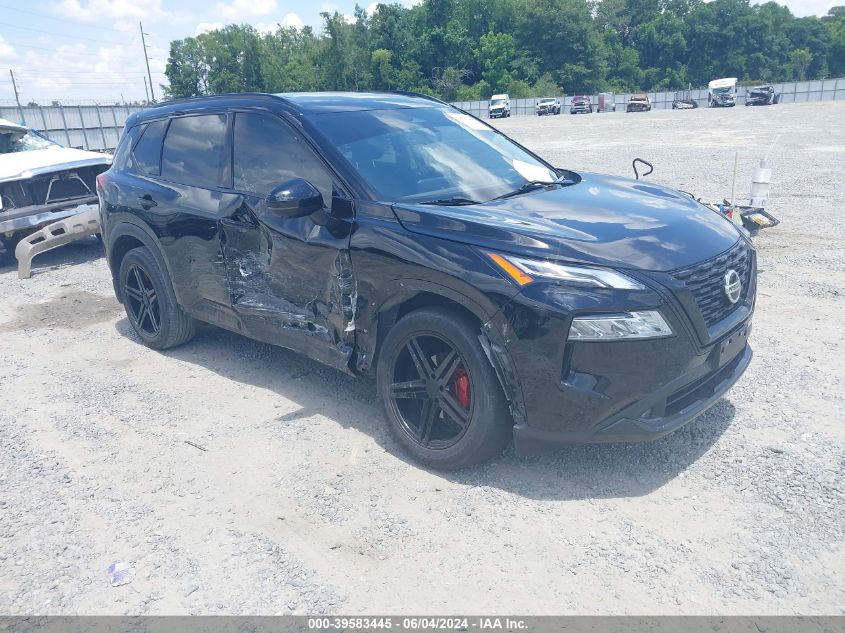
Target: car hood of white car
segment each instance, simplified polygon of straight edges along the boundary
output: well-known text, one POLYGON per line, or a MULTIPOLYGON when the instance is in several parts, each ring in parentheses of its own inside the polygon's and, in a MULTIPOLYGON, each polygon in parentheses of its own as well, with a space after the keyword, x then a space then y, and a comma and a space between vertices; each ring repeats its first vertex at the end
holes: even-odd
POLYGON ((111 155, 71 148, 57 147, 45 149, 0 154, 0 182, 12 180, 26 179, 39 174, 52 172, 58 169, 70 169, 94 165, 111 164, 111 155))

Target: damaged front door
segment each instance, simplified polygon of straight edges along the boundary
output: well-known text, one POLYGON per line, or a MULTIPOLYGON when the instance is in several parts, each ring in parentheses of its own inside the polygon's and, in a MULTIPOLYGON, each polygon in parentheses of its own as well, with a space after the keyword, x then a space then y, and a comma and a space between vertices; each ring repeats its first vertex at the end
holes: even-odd
POLYGON ((348 247, 352 218, 351 203, 337 195, 332 175, 297 132, 277 116, 262 112, 239 112, 235 114, 233 144, 233 170, 235 195, 230 198, 232 207, 221 222, 221 237, 226 264, 231 304, 250 336, 300 351, 337 367, 346 368, 353 348, 356 293, 348 247), (303 190, 312 192, 311 209, 306 204, 297 212, 289 202, 303 190), (301 187, 292 192, 280 186, 293 180, 301 187))

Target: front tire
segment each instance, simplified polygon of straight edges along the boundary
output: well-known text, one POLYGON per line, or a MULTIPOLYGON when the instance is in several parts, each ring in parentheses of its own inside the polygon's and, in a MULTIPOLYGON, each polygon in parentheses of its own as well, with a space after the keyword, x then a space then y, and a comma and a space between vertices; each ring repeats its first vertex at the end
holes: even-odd
POLYGON ((380 352, 376 377, 380 401, 391 432, 405 450, 419 462, 437 469, 457 469, 488 460, 501 452, 511 439, 513 422, 496 375, 478 340, 478 326, 465 315, 455 310, 437 307, 417 310, 403 317, 388 333, 380 352))
POLYGON ((145 247, 138 247, 129 251, 122 260, 119 273, 119 284, 122 301, 130 324, 138 336, 148 347, 159 350, 168 349, 183 344, 195 335, 195 321, 184 313, 177 303, 170 279, 149 250, 145 247))

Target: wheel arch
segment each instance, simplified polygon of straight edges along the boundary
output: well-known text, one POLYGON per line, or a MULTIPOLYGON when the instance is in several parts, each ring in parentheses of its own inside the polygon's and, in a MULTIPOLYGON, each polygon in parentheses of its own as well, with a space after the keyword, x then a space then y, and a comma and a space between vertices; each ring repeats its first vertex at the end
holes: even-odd
POLYGON ((464 314, 479 326, 479 333, 482 327, 493 315, 476 301, 455 289, 426 280, 397 280, 390 291, 384 293, 385 299, 374 311, 371 327, 371 338, 370 363, 373 369, 377 363, 383 341, 390 330, 401 318, 410 312, 425 307, 447 307, 464 314))
POLYGON ((491 313, 480 304, 457 290, 430 282, 417 280, 413 285, 403 281, 399 286, 404 292, 391 293, 374 316, 372 323, 372 354, 367 360, 359 357, 358 370, 372 371, 376 369, 384 340, 394 325, 405 315, 421 308, 437 306, 450 308, 464 315, 478 326, 477 337, 487 357, 494 370, 509 406, 514 423, 525 424, 525 410, 520 381, 512 359, 494 324, 501 311, 491 313), (361 360, 367 361, 362 368, 361 360))
POLYGON ((110 227, 105 245, 108 263, 111 273, 116 296, 119 301, 123 301, 118 278, 121 264, 127 253, 136 247, 145 247, 150 251, 157 262, 167 274, 179 305, 182 304, 178 288, 172 282, 172 276, 170 268, 160 246, 158 238, 147 226, 135 222, 133 217, 129 216, 116 222, 110 227))

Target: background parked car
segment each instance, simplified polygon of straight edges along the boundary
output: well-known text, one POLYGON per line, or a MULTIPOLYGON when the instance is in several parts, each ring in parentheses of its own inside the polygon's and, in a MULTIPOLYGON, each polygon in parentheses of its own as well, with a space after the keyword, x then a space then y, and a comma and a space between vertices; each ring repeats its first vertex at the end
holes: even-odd
POLYGON ((611 92, 603 92, 598 95, 597 112, 616 112, 615 94, 611 92))
POLYGON ((651 111, 651 104, 648 95, 644 93, 636 93, 632 94, 626 107, 626 112, 636 112, 651 111))
POLYGON ((510 117, 510 103, 508 94, 495 94, 490 98, 488 115, 490 119, 497 118, 506 118, 510 117))
POLYGON ((582 95, 575 95, 572 99, 570 110, 570 114, 587 113, 593 113, 593 107, 590 96, 582 95))
POLYGON ((97 175, 107 170, 111 160, 110 155, 63 147, 33 129, 0 118, 0 259, 11 257, 19 240, 49 224, 84 211, 83 206, 97 203, 95 183, 97 175))
POLYGON ((746 106, 757 105, 768 105, 777 104, 779 100, 779 95, 775 93, 774 86, 770 84, 758 86, 749 89, 746 97, 745 104, 746 106))
POLYGON ((545 114, 559 115, 561 112, 561 106, 560 101, 554 98, 542 98, 535 103, 535 111, 538 116, 547 115, 545 114))

